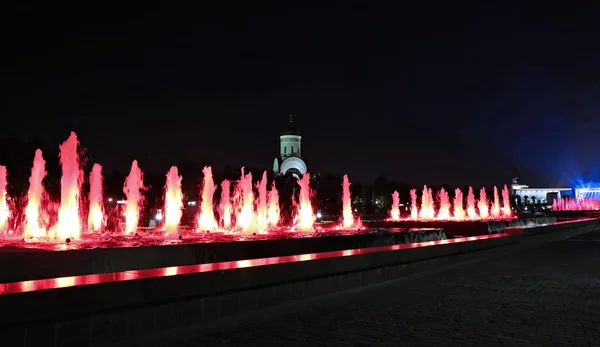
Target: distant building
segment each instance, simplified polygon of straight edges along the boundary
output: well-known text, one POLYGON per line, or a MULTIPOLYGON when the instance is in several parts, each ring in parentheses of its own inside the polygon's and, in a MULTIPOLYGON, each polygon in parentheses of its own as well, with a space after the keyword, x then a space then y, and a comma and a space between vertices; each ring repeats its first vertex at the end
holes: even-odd
POLYGON ((554 198, 563 198, 569 196, 573 196, 573 188, 530 188, 529 186, 516 183, 514 180, 511 186, 513 196, 518 196, 524 202, 526 197, 528 201, 532 201, 534 200, 540 203, 545 204, 552 204, 554 198))
POLYGON ((299 129, 292 124, 292 117, 290 114, 290 121, 287 127, 282 132, 280 135, 280 153, 278 157, 274 159, 273 170, 275 174, 283 175, 290 173, 297 177, 304 175, 307 171, 307 167, 301 156, 301 140, 302 138, 299 129))

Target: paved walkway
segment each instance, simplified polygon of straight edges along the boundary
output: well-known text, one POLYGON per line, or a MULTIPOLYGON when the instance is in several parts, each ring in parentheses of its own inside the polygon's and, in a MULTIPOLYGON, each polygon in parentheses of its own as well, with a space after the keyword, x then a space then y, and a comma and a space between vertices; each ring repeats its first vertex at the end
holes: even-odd
POLYGON ((509 252, 501 256, 451 267, 445 270, 421 274, 380 287, 353 294, 336 297, 330 301, 302 308, 273 317, 234 327, 225 328, 217 332, 195 332, 164 343, 167 347, 184 346, 436 346, 488 346, 501 345, 582 346, 600 345, 600 232, 594 232, 574 239, 546 245, 533 250, 509 252))

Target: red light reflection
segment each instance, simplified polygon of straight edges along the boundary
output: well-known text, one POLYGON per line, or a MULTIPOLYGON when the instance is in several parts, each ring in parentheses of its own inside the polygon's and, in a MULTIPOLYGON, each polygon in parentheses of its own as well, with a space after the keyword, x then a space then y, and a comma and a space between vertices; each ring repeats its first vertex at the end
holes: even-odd
POLYGON ((253 267, 313 260, 382 252, 394 251, 422 247, 498 238, 509 235, 505 233, 493 234, 415 243, 337 251, 256 259, 192 265, 128 271, 57 278, 52 279, 32 280, 19 282, 0 284, 0 295, 20 293, 94 284, 142 279, 148 278, 179 275, 253 267))

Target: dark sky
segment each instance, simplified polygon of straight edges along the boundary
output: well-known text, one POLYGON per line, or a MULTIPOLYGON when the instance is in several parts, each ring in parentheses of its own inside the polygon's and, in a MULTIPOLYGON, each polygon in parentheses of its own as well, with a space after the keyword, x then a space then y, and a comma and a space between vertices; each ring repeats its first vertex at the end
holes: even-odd
POLYGON ((433 2, 385 8, 351 7, 347 1, 325 8, 294 7, 292 2, 268 2, 272 6, 258 7, 229 2, 230 8, 194 8, 135 5, 57 6, 48 1, 35 5, 6 7, 2 12, 3 97, 0 136, 41 137, 58 145, 74 129, 91 157, 111 169, 128 170, 131 160, 138 159, 143 170, 164 171, 186 157, 222 166, 226 164, 270 168, 278 150, 278 136, 292 114, 303 135, 303 154, 311 171, 348 173, 352 180, 369 181, 381 174, 404 183, 505 184, 516 175, 531 185, 571 184, 574 179, 597 180, 600 123, 599 14, 594 9, 520 5, 518 9, 481 4, 476 7, 437 5, 433 2))

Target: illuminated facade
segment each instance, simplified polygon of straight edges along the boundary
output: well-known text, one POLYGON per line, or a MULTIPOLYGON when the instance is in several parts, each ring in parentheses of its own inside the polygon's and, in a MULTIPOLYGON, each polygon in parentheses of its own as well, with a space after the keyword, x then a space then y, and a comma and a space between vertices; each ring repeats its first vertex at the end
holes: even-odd
POLYGON ((553 199, 548 200, 549 195, 554 198, 562 198, 573 195, 573 188, 530 188, 530 186, 513 183, 511 187, 513 196, 519 196, 522 201, 526 198, 530 201, 534 200, 538 202, 544 204, 544 203, 551 204, 553 199))
POLYGON ((280 156, 274 159, 273 168, 274 173, 277 174, 284 175, 290 173, 297 177, 304 175, 307 171, 307 167, 301 156, 301 140, 302 138, 299 130, 292 124, 292 117, 290 114, 290 122, 286 128, 280 135, 280 156))
POLYGON ((575 188, 575 196, 578 200, 579 199, 591 198, 596 200, 600 200, 600 187, 582 187, 580 188, 575 188))

